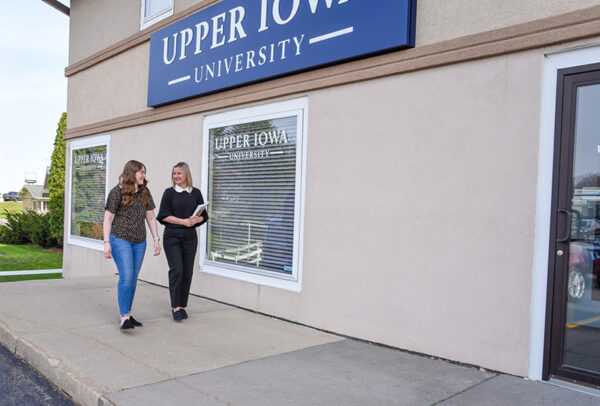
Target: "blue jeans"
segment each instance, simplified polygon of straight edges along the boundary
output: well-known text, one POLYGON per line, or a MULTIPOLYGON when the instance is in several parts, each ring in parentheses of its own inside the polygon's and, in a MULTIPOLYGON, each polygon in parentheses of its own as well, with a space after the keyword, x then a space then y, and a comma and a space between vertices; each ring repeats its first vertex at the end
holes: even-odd
POLYGON ((119 274, 118 291, 118 302, 121 316, 127 315, 131 310, 137 283, 138 275, 144 258, 146 247, 146 241, 139 243, 133 243, 126 240, 120 239, 111 234, 110 241, 112 255, 118 269, 119 274))

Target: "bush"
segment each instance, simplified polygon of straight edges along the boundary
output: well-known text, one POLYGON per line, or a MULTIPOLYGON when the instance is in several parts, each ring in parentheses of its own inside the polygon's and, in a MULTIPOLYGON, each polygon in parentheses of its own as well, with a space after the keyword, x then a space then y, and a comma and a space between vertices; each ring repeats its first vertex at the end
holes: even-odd
POLYGON ((43 248, 58 247, 58 240, 52 235, 50 227, 50 216, 47 214, 39 214, 33 211, 29 211, 23 215, 22 222, 23 229, 27 237, 32 243, 40 246, 43 248))
POLYGON ((24 213, 20 212, 11 212, 4 210, 7 222, 8 223, 0 226, 0 242, 8 244, 23 244, 29 241, 25 232, 23 228, 23 224, 21 218, 24 213))
POLYGON ((52 234, 50 230, 50 219, 48 214, 39 214, 33 211, 28 211, 24 213, 7 213, 7 218, 8 224, 0 226, 0 242, 10 244, 23 244, 29 242, 40 246, 44 248, 57 247, 60 243, 52 234))

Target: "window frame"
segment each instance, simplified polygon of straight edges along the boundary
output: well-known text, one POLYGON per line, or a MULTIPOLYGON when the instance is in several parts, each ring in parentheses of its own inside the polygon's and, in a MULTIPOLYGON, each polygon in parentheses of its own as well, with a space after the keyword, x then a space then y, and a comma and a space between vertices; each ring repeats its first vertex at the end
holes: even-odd
POLYGON ((79 140, 74 140, 69 143, 69 173, 68 184, 69 190, 66 208, 67 218, 67 244, 73 245, 100 251, 104 251, 104 244, 102 240, 97 240, 90 238, 71 235, 71 214, 72 201, 73 151, 85 148, 100 146, 106 146, 106 179, 104 201, 106 201, 109 189, 110 165, 110 135, 101 135, 79 140))
POLYGON ((173 15, 174 13, 174 0, 170 0, 170 8, 164 10, 154 15, 145 18, 146 1, 152 1, 150 0, 141 0, 141 10, 140 31, 152 25, 173 15))
POLYGON ((206 258, 208 227, 203 227, 200 237, 200 253, 199 258, 200 272, 216 275, 260 285, 273 287, 298 292, 302 290, 302 277, 304 222, 306 168, 307 131, 308 115, 308 97, 295 99, 218 113, 205 117, 203 125, 202 194, 208 198, 209 163, 209 130, 213 128, 248 122, 265 120, 296 115, 297 128, 296 165, 294 226, 293 245, 293 263, 291 275, 263 270, 258 270, 239 265, 219 263, 206 258))

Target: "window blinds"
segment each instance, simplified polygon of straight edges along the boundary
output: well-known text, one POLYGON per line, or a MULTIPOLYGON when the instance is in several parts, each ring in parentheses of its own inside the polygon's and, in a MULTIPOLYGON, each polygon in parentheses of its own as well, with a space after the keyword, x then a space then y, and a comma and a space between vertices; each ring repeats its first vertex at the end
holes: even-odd
POLYGON ((209 170, 208 199, 210 203, 206 259, 210 261, 245 266, 248 270, 269 271, 291 275, 293 262, 297 156, 297 124, 298 116, 294 116, 250 122, 209 129, 209 170))

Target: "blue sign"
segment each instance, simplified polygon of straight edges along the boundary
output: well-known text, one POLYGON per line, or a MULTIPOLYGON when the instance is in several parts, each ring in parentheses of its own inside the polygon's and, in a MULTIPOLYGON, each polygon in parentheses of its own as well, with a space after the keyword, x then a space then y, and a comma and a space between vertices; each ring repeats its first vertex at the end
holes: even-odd
POLYGON ((372 54, 414 46, 416 0, 225 0, 173 24, 151 35, 148 96, 148 106, 156 106, 217 91, 372 54))

